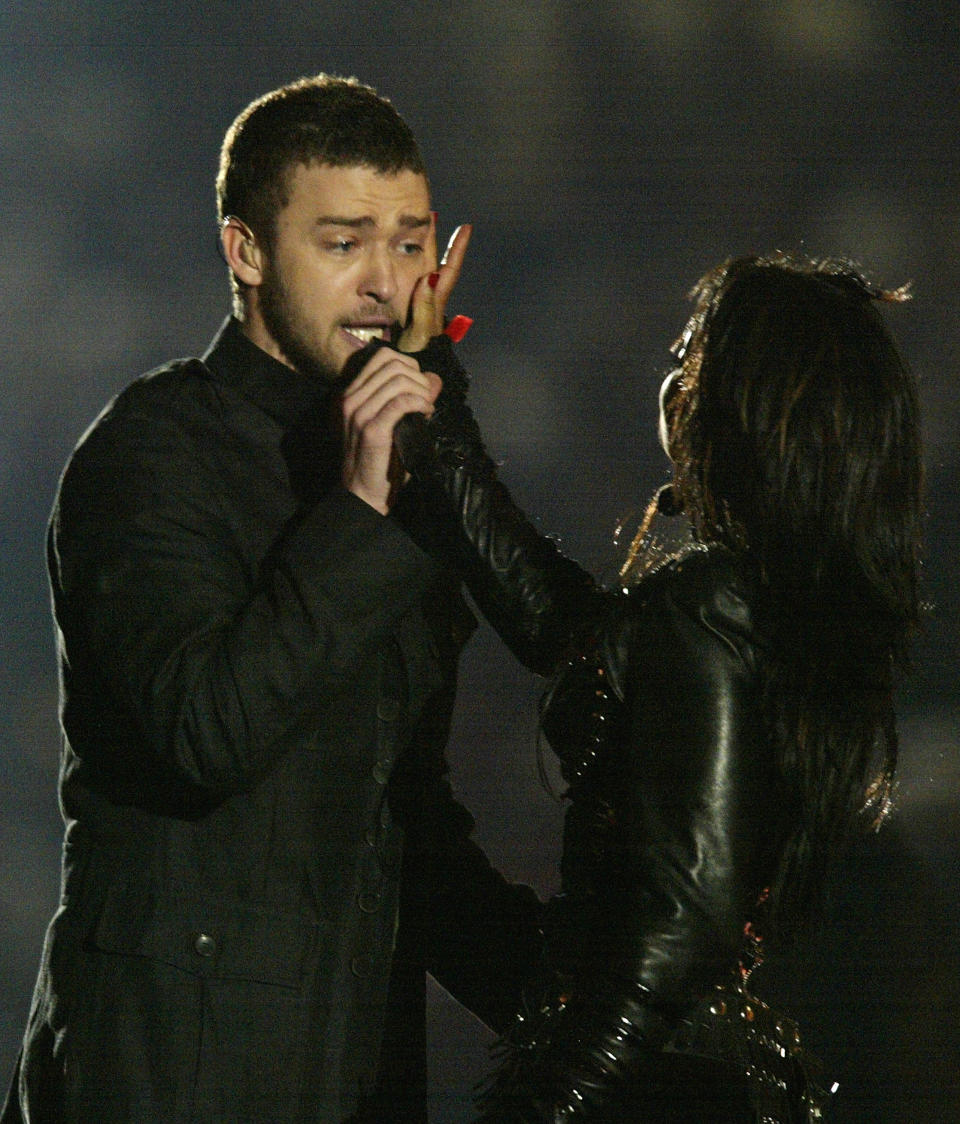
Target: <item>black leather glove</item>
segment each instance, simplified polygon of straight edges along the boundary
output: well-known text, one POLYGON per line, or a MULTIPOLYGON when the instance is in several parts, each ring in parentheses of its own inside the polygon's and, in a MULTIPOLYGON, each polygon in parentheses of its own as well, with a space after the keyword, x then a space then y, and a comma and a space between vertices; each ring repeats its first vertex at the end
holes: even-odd
POLYGON ((577 980, 575 993, 567 990, 564 977, 555 974, 537 988, 526 988, 524 1007, 496 1049, 500 1064, 489 1087, 480 1095, 478 1124, 562 1122, 603 1118, 611 1096, 620 1094, 626 1081, 641 1068, 647 1055, 660 1049, 675 1019, 659 1011, 644 988, 609 976, 577 980))

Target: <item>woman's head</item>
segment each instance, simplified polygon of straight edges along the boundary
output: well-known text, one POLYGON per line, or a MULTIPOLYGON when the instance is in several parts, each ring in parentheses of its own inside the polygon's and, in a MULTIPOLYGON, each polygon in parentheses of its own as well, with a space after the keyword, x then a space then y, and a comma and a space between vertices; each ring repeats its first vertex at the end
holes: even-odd
POLYGON ((674 489, 698 536, 752 556, 765 580, 808 597, 834 599, 865 582, 878 604, 898 618, 916 619, 922 476, 916 385, 879 313, 877 302, 903 300, 907 293, 874 290, 854 267, 842 261, 812 261, 776 255, 731 260, 704 276, 693 291, 697 306, 676 349, 681 366, 663 387, 661 434, 675 467, 674 489))
POLYGON ((749 561, 767 593, 754 604, 758 635, 764 638, 763 684, 769 727, 782 774, 800 797, 804 820, 785 850, 773 887, 774 917, 779 925, 803 914, 856 809, 869 810, 876 823, 888 810, 898 752, 892 700, 894 659, 903 657, 919 615, 918 582, 922 510, 922 469, 916 385, 880 315, 879 303, 906 299, 906 292, 873 289, 853 266, 840 260, 812 261, 779 255, 731 260, 704 276, 694 289, 695 310, 676 349, 679 366, 661 389, 661 437, 674 464, 673 499, 684 509, 700 541, 722 543, 749 561), (864 801, 862 782, 874 770, 878 753, 881 768, 864 801))

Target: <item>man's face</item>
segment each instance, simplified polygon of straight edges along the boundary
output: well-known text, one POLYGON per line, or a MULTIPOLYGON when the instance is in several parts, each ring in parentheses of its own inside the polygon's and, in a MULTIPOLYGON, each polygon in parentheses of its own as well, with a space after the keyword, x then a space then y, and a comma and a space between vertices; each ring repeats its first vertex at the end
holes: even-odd
POLYGON ((330 379, 338 377, 347 359, 374 337, 392 339, 395 328, 406 320, 413 287, 420 276, 434 267, 429 193, 425 177, 410 171, 384 175, 367 166, 336 167, 313 164, 297 166, 289 175, 289 204, 277 215, 274 242, 265 257, 262 282, 255 290, 248 327, 255 342, 276 358, 302 372, 330 379))

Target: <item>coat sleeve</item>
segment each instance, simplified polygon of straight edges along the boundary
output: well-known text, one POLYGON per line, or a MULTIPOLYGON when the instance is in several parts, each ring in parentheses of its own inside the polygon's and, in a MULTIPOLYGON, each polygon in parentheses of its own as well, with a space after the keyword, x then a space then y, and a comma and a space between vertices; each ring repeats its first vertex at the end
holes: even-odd
POLYGON ((446 337, 440 336, 416 357, 423 368, 439 373, 445 383, 429 424, 416 423, 405 458, 415 477, 411 494, 431 510, 432 518, 419 524, 442 529, 439 551, 453 558, 480 610, 525 667, 545 675, 552 672, 586 622, 590 620, 598 591, 593 578, 533 526, 500 480, 466 401, 467 379, 446 337))
POLYGON ((474 819, 452 792, 447 761, 442 750, 455 699, 455 683, 451 680, 432 697, 432 705, 423 711, 391 779, 389 796, 392 813, 404 832, 400 946, 396 955, 411 962, 422 986, 424 968, 465 1007, 494 1029, 503 1030, 519 1003, 522 985, 533 969, 541 948, 541 903, 530 886, 509 882, 495 870, 473 838, 474 819))
POLYGON ((417 885, 426 897, 421 948, 427 970, 455 999, 497 1032, 505 1030, 520 1001, 523 984, 535 968, 541 947, 541 904, 530 886, 509 882, 491 866, 481 849, 470 837, 474 826, 471 815, 453 797, 445 778, 438 780, 430 803, 424 805, 426 817, 430 817, 430 845, 417 846, 423 835, 408 836, 405 859, 413 868, 411 882, 417 885))
POLYGON ((690 573, 670 574, 631 620, 621 621, 607 657, 623 670, 621 681, 627 713, 617 775, 619 795, 612 805, 617 853, 607 852, 605 868, 610 881, 597 886, 597 913, 585 944, 586 918, 562 900, 557 902, 558 930, 567 929, 580 944, 569 976, 554 975, 535 1007, 546 1015, 492 1083, 484 1121, 599 1118, 627 1079, 636 1079, 650 1050, 658 1050, 687 1009, 735 970, 745 924, 770 872, 777 841, 778 789, 773 763, 765 755, 749 649, 745 642, 746 608, 730 590, 713 582, 694 555, 690 573))
POLYGON ((65 471, 48 534, 48 554, 65 689, 63 724, 74 755, 103 782, 136 789, 168 783, 203 800, 219 801, 256 783, 289 745, 289 735, 309 729, 330 696, 347 692, 362 658, 377 646, 422 593, 430 573, 426 558, 393 519, 383 517, 338 486, 307 508, 296 508, 282 472, 263 450, 250 446, 251 466, 231 465, 228 472, 205 450, 221 448, 224 438, 218 405, 182 391, 159 401, 116 405, 86 436, 65 471), (254 548, 248 540, 260 503, 262 543, 254 548))

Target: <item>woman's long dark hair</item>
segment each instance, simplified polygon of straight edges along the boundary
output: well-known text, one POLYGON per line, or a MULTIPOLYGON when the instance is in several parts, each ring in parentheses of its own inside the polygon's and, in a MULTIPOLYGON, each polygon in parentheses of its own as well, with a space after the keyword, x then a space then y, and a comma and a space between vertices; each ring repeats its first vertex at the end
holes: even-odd
POLYGON ((765 698, 770 728, 784 781, 800 802, 802 826, 790 843, 770 895, 774 928, 804 916, 821 885, 829 857, 848 834, 859 810, 878 825, 889 808, 898 748, 892 701, 895 672, 905 665, 908 644, 920 616, 918 584, 922 512, 922 467, 916 385, 878 311, 877 302, 903 300, 907 292, 875 290, 849 262, 811 261, 779 255, 734 259, 703 277, 694 290, 696 309, 684 335, 681 371, 664 410, 676 495, 701 543, 722 543, 744 559, 759 580, 758 633, 765 648, 765 698), (879 759, 879 776, 867 782, 879 759))

